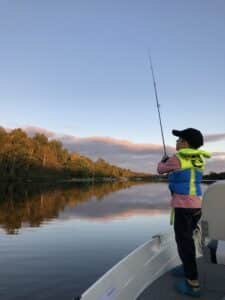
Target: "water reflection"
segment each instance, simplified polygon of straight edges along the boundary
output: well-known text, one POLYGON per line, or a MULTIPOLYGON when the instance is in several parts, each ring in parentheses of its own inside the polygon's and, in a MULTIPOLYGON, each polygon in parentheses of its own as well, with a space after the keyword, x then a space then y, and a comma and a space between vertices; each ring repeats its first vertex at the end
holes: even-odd
POLYGON ((1 280, 0 291, 0 299, 9 300, 51 300, 72 299, 74 295, 80 295, 101 276, 129 253, 156 234, 169 230, 169 192, 166 184, 159 184, 153 183, 136 185, 129 183, 108 183, 90 186, 86 185, 41 186, 14 187, 1 187, 0 194, 0 227, 5 229, 0 231, 0 276, 1 280))
POLYGON ((167 193, 167 189, 163 186, 160 197, 158 197, 159 189, 158 184, 149 184, 126 182, 109 182, 102 184, 66 184, 57 186, 20 185, 0 186, 0 226, 9 234, 18 234, 21 227, 39 227, 42 223, 54 219, 59 219, 64 220, 73 218, 103 221, 121 218, 126 218, 133 215, 142 214, 147 215, 156 213, 158 214, 168 209, 167 193), (161 195, 165 192, 165 197, 161 195))

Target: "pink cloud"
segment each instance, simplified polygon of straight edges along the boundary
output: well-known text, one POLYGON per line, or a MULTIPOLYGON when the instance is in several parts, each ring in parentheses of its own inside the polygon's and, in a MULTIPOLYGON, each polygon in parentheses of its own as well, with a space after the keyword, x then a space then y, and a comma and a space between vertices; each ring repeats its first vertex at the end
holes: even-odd
MULTIPOLYGON (((50 139, 59 139, 69 151, 77 152, 81 154, 89 157, 94 160, 102 158, 112 164, 114 164, 124 168, 128 168, 135 171, 156 173, 157 162, 160 161, 163 152, 162 145, 154 144, 139 144, 126 140, 117 139, 109 137, 97 137, 97 136, 85 138, 59 133, 58 133, 41 128, 32 126, 27 126, 22 128, 22 129, 26 131, 28 135, 32 136, 37 132, 45 134, 50 139)), ((225 152, 215 152, 207 164, 206 172, 212 171, 216 172, 225 171, 225 152)), ((225 138, 225 134, 211 134, 205 136, 205 140, 208 142, 216 141, 225 138)), ((169 155, 175 152, 175 148, 167 145, 167 150, 169 155)))
POLYGON ((220 133, 218 134, 209 134, 204 136, 205 143, 206 142, 214 142, 218 141, 225 140, 225 133, 220 133))

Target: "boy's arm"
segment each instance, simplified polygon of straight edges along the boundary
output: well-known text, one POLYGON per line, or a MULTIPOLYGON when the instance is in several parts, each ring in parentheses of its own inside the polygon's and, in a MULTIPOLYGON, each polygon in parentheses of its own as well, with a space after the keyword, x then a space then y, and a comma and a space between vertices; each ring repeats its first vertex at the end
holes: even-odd
POLYGON ((174 171, 180 169, 180 163, 177 157, 175 155, 169 158, 164 162, 162 161, 158 163, 157 172, 160 174, 168 173, 172 171, 174 171))

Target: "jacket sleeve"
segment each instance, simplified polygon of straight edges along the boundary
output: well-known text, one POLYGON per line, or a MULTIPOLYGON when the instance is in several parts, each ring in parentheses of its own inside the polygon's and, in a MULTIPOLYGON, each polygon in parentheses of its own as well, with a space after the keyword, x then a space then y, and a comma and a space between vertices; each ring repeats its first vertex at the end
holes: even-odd
POLYGON ((175 155, 171 157, 165 162, 159 162, 157 168, 157 172, 160 174, 168 173, 172 171, 174 171, 180 169, 180 163, 177 157, 175 156, 177 155, 175 155))

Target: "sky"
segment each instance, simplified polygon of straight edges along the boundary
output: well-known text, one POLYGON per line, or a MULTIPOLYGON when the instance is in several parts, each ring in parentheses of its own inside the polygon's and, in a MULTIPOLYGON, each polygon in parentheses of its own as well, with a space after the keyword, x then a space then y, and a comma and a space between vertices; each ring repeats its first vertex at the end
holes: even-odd
POLYGON ((1 40, 0 55, 0 125, 7 128, 34 128, 49 132, 57 137, 79 140, 86 147, 84 153, 94 158, 101 156, 113 162, 139 170, 153 168, 154 163, 146 164, 146 159, 152 159, 145 152, 158 149, 157 160, 161 153, 161 136, 149 62, 149 51, 152 57, 157 86, 165 140, 169 148, 174 147, 176 138, 171 135, 171 130, 192 127, 200 129, 206 138, 205 148, 216 153, 214 164, 216 170, 225 168, 225 124, 224 120, 225 110, 225 0, 173 0, 167 1, 89 0, 38 0, 0 0, 0 36, 1 40), (129 149, 138 149, 142 154, 141 159, 131 151, 132 155, 125 161, 126 155, 119 159, 121 146, 129 149), (113 159, 108 153, 111 145, 119 145, 113 159), (93 139, 99 146, 92 150, 93 139), (103 151, 103 145, 107 144, 107 151, 103 151))

